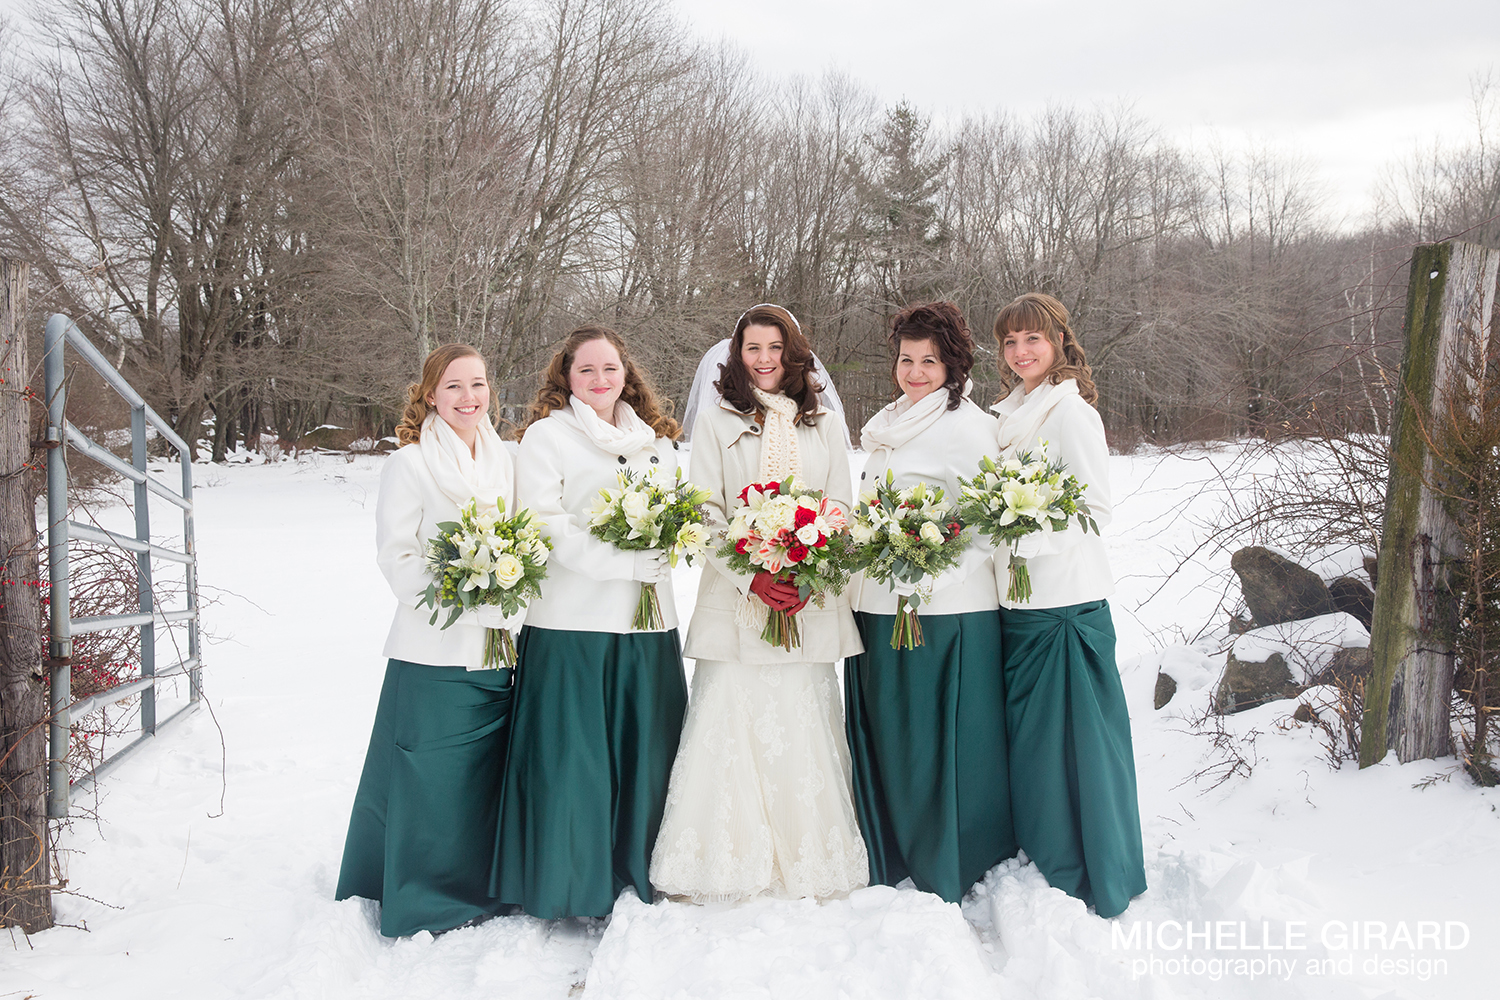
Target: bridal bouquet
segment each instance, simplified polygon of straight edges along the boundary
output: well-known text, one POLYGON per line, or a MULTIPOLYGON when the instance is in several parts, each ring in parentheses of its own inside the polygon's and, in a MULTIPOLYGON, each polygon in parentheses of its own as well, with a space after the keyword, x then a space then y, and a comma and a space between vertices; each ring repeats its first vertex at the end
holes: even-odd
POLYGON ((894 489, 894 474, 888 469, 885 481, 860 496, 849 532, 856 547, 855 564, 868 578, 893 586, 897 580, 918 586, 915 594, 900 596, 890 644, 892 649, 909 650, 924 644, 917 609, 924 599, 931 599, 930 578, 955 565, 971 540, 953 504, 944 500, 944 490, 920 483, 903 490, 894 489), (929 584, 925 595, 922 584, 929 584))
MULTIPOLYGON (((731 570, 748 575, 763 571, 797 587, 801 598, 822 607, 827 593, 842 593, 853 567, 846 516, 835 503, 825 498, 820 491, 801 489, 790 475, 782 481, 748 485, 740 494, 718 555, 726 559, 731 570)), ((800 630, 794 613, 771 608, 760 637, 788 651, 801 646, 800 630)))
MULTIPOLYGON (((527 508, 510 518, 504 517, 504 499, 497 498, 495 511, 477 512, 477 500, 471 500, 460 512, 460 520, 438 523, 439 535, 428 542, 428 568, 436 577, 426 590, 421 603, 434 608, 429 624, 435 624, 443 607, 452 609, 442 628, 449 628, 465 611, 482 606, 498 606, 507 618, 516 614, 540 593, 540 583, 546 576, 546 564, 552 545, 527 508)), ((517 656, 509 629, 486 628, 485 667, 513 667, 517 656)))
MULTIPOLYGON (((670 565, 675 567, 680 557, 690 564, 705 548, 708 538, 705 504, 710 492, 684 481, 679 467, 674 484, 662 485, 653 473, 638 477, 630 468, 618 472, 619 489, 601 489, 599 498, 586 512, 592 535, 624 551, 659 549, 665 550, 670 565)), ((635 630, 661 630, 664 625, 656 583, 644 583, 632 625, 635 630)))
POLYGON ((1038 530, 1058 531, 1067 529, 1069 518, 1076 517, 1082 530, 1100 533, 1083 496, 1087 487, 1066 471, 1062 463, 1048 459, 1045 440, 1034 453, 1029 451, 997 464, 987 456, 981 462, 981 472, 963 483, 959 508, 964 522, 990 537, 997 546, 1009 543, 1011 552, 1007 600, 1020 603, 1029 601, 1033 592, 1025 558, 1016 555, 1019 539, 1038 530))

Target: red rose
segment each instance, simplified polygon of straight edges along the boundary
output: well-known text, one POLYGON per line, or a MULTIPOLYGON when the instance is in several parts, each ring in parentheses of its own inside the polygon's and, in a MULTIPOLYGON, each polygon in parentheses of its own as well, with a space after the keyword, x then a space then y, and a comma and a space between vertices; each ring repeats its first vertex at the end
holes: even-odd
POLYGON ((820 548, 826 546, 828 539, 826 535, 820 532, 814 546, 820 548))
POLYGON ((780 492, 780 483, 778 482, 772 481, 760 487, 763 492, 770 494, 776 494, 780 492))
POLYGON ((787 556, 789 561, 799 563, 806 559, 809 551, 807 546, 798 543, 787 549, 787 556))
POLYGON ((749 538, 742 538, 735 543, 735 551, 740 554, 746 554, 749 546, 749 538))
POLYGON ((794 516, 794 525, 799 528, 811 523, 816 517, 816 513, 811 509, 806 507, 798 506, 794 516))
POLYGON ((747 485, 738 495, 738 498, 742 504, 748 503, 748 493, 751 487, 747 485))

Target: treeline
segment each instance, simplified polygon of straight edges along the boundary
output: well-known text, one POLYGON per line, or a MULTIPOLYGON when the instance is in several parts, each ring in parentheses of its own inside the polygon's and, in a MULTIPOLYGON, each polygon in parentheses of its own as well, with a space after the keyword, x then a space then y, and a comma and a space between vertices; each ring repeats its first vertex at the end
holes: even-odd
MULTIPOLYGON (((186 438, 211 437, 214 459, 269 434, 292 440, 328 421, 386 433, 420 358, 434 344, 459 338, 482 349, 509 415, 518 417, 556 340, 577 323, 605 321, 626 333, 667 394, 682 402, 697 359, 752 302, 775 300, 796 311, 846 399, 854 426, 889 398, 886 322, 904 303, 941 297, 959 301, 984 346, 997 309, 1020 291, 1048 290, 1069 305, 1099 379, 1106 422, 1117 443, 1285 433, 1332 415, 1347 429, 1383 430, 1410 243, 1457 233, 1493 242, 1499 181, 1493 141, 1412 161, 1393 179, 1382 224, 1355 235, 1328 227, 1305 171, 1271 154, 1185 151, 1128 109, 1056 108, 1027 120, 996 112, 937 128, 918 107, 882 107, 858 82, 835 75, 771 85, 739 54, 692 40, 660 4, 636 0, 51 0, 22 58, 11 54, 0 112, 0 252, 32 263, 32 305, 73 315, 186 438)), ((992 349, 977 375, 983 395, 996 390, 992 349)))

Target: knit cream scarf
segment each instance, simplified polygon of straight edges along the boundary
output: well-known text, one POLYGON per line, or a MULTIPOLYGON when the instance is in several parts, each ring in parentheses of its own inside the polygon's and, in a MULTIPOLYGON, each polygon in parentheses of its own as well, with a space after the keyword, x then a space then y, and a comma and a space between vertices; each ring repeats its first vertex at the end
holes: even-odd
POLYGON ((787 475, 800 476, 801 470, 800 457, 795 428, 795 419, 799 411, 796 401, 782 393, 770 394, 752 385, 754 396, 764 409, 765 421, 761 436, 762 440, 758 470, 759 482, 779 481, 787 475))

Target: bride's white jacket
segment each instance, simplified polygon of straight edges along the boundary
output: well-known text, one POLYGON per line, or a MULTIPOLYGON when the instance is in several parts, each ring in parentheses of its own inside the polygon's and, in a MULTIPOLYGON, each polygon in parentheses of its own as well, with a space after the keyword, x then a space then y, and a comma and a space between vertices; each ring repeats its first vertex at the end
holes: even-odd
MULTIPOLYGON (((997 420, 966 398, 956 410, 946 411, 931 425, 895 449, 880 448, 872 451, 856 488, 860 494, 874 489, 890 469, 894 472, 894 484, 899 490, 921 482, 944 488, 945 499, 957 504, 959 497, 959 478, 976 475, 981 457, 998 455, 997 420)), ((917 608, 922 616, 957 614, 994 610, 999 606, 994 571, 995 551, 987 540, 979 537, 964 551, 959 565, 935 578, 939 588, 917 608)), ((899 598, 886 583, 866 579, 862 573, 854 576, 850 591, 853 609, 865 613, 895 615, 899 598)))
MULTIPOLYGON (((992 408, 1001 415, 999 434, 1006 446, 1002 456, 1010 459, 1046 440, 1050 457, 1061 460, 1070 473, 1087 486, 1084 497, 1098 526, 1104 530, 1112 521, 1112 506, 1108 475, 1108 448, 1102 421, 1096 409, 1078 395, 1071 379, 1058 386, 1043 383, 1029 398, 1019 385, 1012 395, 992 408), (1019 432, 1007 422, 1037 423, 1036 429, 1019 432)), ((1026 558, 1034 594, 1027 603, 1014 603, 1004 600, 1009 578, 1008 547, 995 559, 996 577, 1001 606, 1013 609, 1057 608, 1105 599, 1116 590, 1104 539, 1079 527, 1075 517, 1064 531, 1034 533, 1021 540, 1019 554, 1026 558)))
MULTIPOLYGON (((433 577, 427 568, 427 542, 439 534, 438 523, 459 519, 459 507, 441 490, 429 470, 419 444, 408 444, 387 457, 382 473, 376 508, 377 564, 399 602, 382 652, 386 657, 420 664, 478 669, 483 665, 484 630, 470 612, 446 629, 439 628, 450 612, 443 608, 436 624, 428 624, 433 609, 418 605, 433 577)), ((513 509, 515 496, 506 496, 507 509, 513 509)), ((520 627, 517 619, 511 627, 520 627)))
MULTIPOLYGON (((518 501, 544 521, 554 546, 540 595, 527 609, 526 624, 539 628, 574 631, 629 633, 642 586, 633 579, 635 553, 619 549, 591 535, 585 513, 604 488, 617 488, 619 470, 630 468, 642 475, 654 469, 662 482, 673 482, 678 465, 676 443, 661 436, 629 456, 603 450, 588 437, 571 409, 558 409, 528 427, 520 443, 516 472, 518 501)), ((671 580, 657 584, 665 631, 677 628, 678 622, 671 580)))
MULTIPOLYGON (((714 553, 740 491, 758 479, 762 429, 751 414, 742 414, 727 403, 701 413, 693 429, 689 479, 710 492, 710 553, 701 576, 699 592, 683 655, 699 659, 755 664, 832 662, 864 651, 850 609, 848 594, 829 596, 823 609, 811 603, 797 614, 803 645, 789 652, 760 640, 759 629, 743 628, 736 623, 736 613, 749 591, 751 577, 735 573, 714 553)), ((811 426, 800 421, 795 427, 801 470, 800 483, 820 491, 848 511, 852 510, 852 493, 842 421, 830 411, 820 408, 811 426)))

